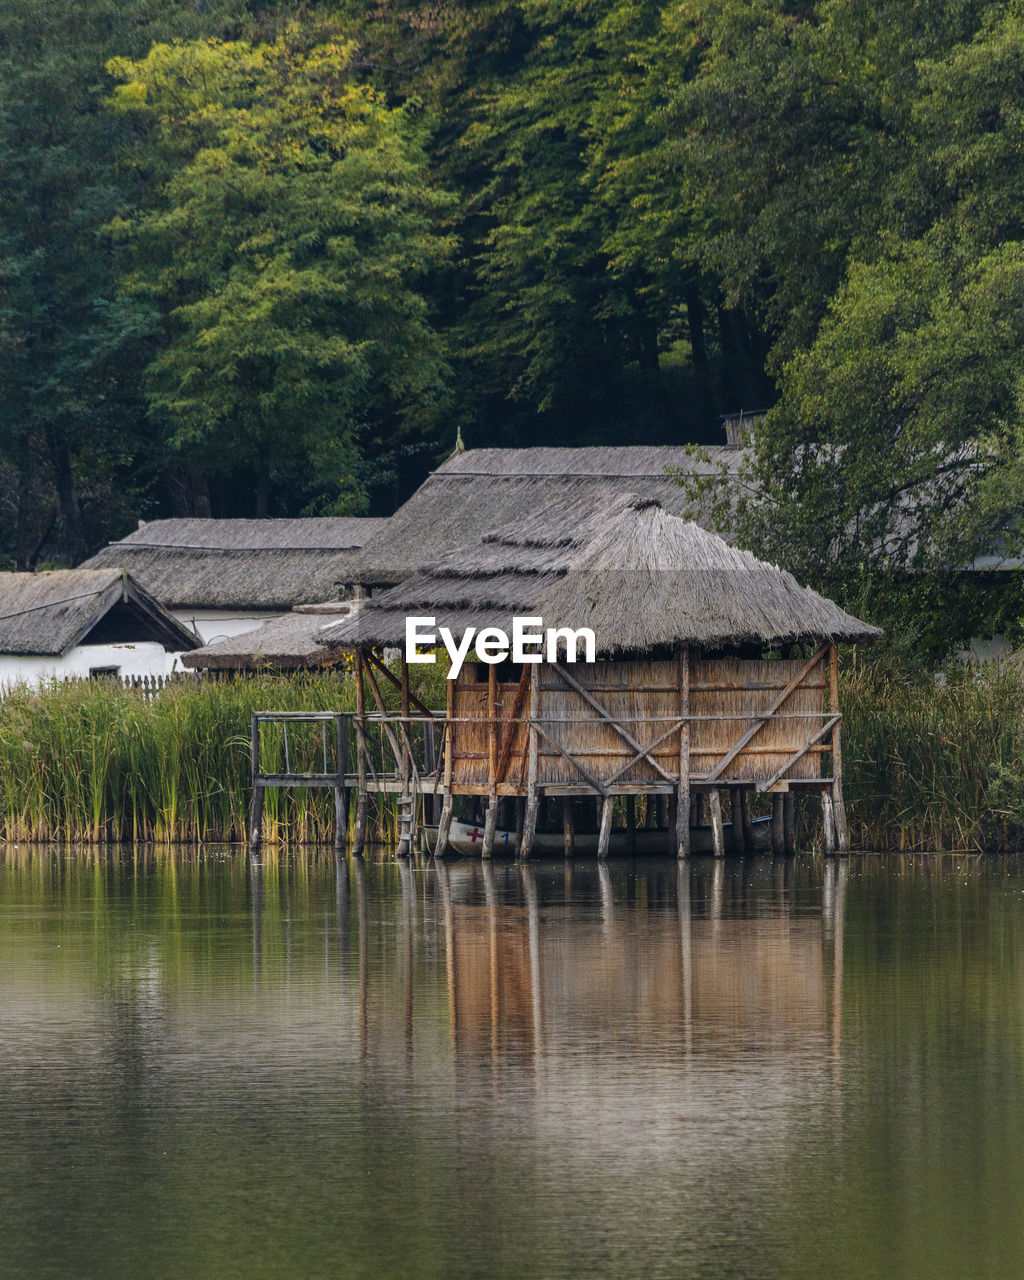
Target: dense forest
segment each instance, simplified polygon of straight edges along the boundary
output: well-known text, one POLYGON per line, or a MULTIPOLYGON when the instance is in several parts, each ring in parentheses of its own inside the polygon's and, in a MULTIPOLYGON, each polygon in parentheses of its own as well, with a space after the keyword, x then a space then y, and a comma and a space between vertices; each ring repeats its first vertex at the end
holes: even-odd
MULTIPOLYGON (((467 445, 715 443, 723 411, 771 409, 754 440, 755 499, 738 513, 747 542, 854 605, 901 581, 900 611, 927 601, 947 641, 957 608, 941 572, 994 549, 1017 552, 1024 420, 1024 7, 976 0, 662 0, 382 0, 376 5, 190 0, 6 0, 0 32, 0 554, 9 568, 73 562, 145 516, 390 513, 461 433, 467 445)), ((1021 613, 1016 590, 999 607, 1021 613)))

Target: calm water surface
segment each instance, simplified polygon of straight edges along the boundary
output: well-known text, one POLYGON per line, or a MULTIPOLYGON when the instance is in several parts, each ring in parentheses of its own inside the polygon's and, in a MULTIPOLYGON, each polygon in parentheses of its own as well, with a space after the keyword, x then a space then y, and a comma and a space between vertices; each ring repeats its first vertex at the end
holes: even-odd
POLYGON ((7 851, 0 852, 0 1276, 51 1277, 749 1277, 1010 1278, 1024 1275, 1024 875, 1015 863, 955 859, 747 860, 638 863, 365 865, 305 854, 252 868, 244 856, 7 851))

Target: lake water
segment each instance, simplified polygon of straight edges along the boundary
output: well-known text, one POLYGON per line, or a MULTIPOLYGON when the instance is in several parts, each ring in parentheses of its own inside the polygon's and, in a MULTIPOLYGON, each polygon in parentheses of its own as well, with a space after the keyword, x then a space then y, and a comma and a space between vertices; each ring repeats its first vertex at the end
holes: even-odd
POLYGON ((351 863, 312 853, 251 865, 243 854, 104 853, 0 850, 0 1276, 16 1278, 513 1277, 745 1277, 1011 1278, 1024 1274, 1024 876, 1016 863, 991 860, 862 858, 827 865, 808 859, 507 864, 351 863))

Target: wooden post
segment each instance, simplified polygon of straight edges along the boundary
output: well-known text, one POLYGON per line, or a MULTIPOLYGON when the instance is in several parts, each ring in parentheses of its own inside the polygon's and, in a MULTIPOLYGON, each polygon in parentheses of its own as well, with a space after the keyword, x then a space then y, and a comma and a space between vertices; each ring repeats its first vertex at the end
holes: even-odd
POLYGON ((783 797, 782 793, 772 793, 771 844, 773 854, 778 855, 785 853, 783 797))
POLYGON ((348 820, 348 791, 345 779, 348 767, 348 716, 339 714, 336 718, 336 747, 337 781, 334 787, 335 813, 334 847, 338 852, 344 849, 347 836, 348 820))
POLYGON ((747 852, 748 848, 745 829, 742 819, 742 799, 743 789, 738 787, 731 787, 730 793, 731 830, 732 832, 733 852, 739 854, 747 852))
POLYGON ((366 784, 367 776, 367 750, 365 720, 365 691, 363 685, 363 657, 361 649, 357 649, 355 655, 356 706, 355 725, 357 764, 357 788, 358 792, 352 850, 354 855, 361 856, 365 845, 368 796, 366 784))
POLYGON ((491 664, 488 668, 487 711, 488 723, 488 765, 489 793, 484 828, 484 835, 481 853, 483 858, 490 858, 493 854, 498 804, 496 789, 497 766, 499 749, 496 716, 497 672, 496 664, 491 664))
POLYGON ((263 785, 258 783, 254 785, 250 809, 249 834, 250 850, 255 853, 259 850, 262 840, 262 822, 264 806, 265 792, 263 785))
POLYGON ((424 814, 424 821, 432 825, 436 824, 438 817, 437 778, 438 763, 436 747, 435 726, 433 720, 425 720, 423 724, 424 744, 424 776, 433 776, 434 784, 434 791, 428 796, 423 796, 424 814))
POLYGON ((259 774, 259 722, 257 716, 254 712, 251 717, 251 768, 253 784, 249 823, 249 847, 254 851, 259 848, 262 838, 262 819, 264 803, 264 787, 257 779, 259 774))
POLYGON ((627 844, 628 850, 631 855, 635 854, 636 848, 636 820, 635 795, 628 795, 626 799, 626 812, 627 844))
MULTIPOLYGON (((850 841, 842 788, 842 756, 840 722, 837 721, 832 730, 833 787, 832 792, 833 819, 840 854, 849 853, 850 841)), ((839 713, 838 659, 838 646, 833 643, 830 648, 830 709, 833 715, 839 713)))
POLYGON ((784 851, 787 855, 796 853, 795 830, 795 797, 791 791, 783 794, 783 817, 784 851))
POLYGON ((400 858, 409 856, 413 850, 415 838, 415 814, 416 798, 412 790, 412 764, 410 724, 408 719, 410 711, 410 696, 408 667, 403 658, 401 665, 401 714, 403 718, 403 729, 401 757, 401 771, 402 791, 400 801, 400 819, 399 840, 397 855, 400 858))
POLYGON ((690 852, 690 775, 689 758, 690 740, 689 649, 685 646, 679 654, 679 700, 678 707, 681 720, 678 765, 678 779, 676 792, 675 839, 677 857, 688 857, 690 852))
POLYGON ((497 816, 499 804, 497 794, 491 793, 488 798, 485 816, 483 841, 481 847, 481 856, 485 859, 492 858, 495 840, 497 816))
POLYGON ((597 855, 599 859, 607 859, 609 852, 614 800, 614 796, 606 795, 602 801, 597 855))
POLYGON ((575 837, 575 829, 572 797, 563 797, 561 803, 564 847, 564 855, 569 858, 574 857, 575 837))
POLYGON ((739 795, 740 803, 740 816, 743 828, 745 846, 748 851, 754 851, 754 835, 750 805, 750 792, 748 788, 742 788, 739 795))
POLYGON ((434 857, 442 857, 449 849, 449 837, 454 805, 454 798, 452 793, 454 737, 454 726, 456 690, 454 680, 446 679, 446 714, 443 739, 443 798, 438 825, 438 832, 434 850, 434 857))
POLYGON ((721 858, 725 856, 725 847, 720 795, 717 789, 713 789, 707 796, 712 830, 713 851, 716 858, 721 858))
POLYGON ((821 794, 823 821, 823 828, 824 848, 826 855, 833 855, 836 850, 836 845, 834 819, 834 813, 831 793, 824 790, 821 794))
POLYGON ((538 766, 539 762, 538 747, 538 737, 535 723, 539 714, 539 664, 532 664, 530 668, 528 748, 526 799, 522 837, 517 845, 517 855, 523 858, 530 858, 536 831, 539 804, 538 789, 538 766))

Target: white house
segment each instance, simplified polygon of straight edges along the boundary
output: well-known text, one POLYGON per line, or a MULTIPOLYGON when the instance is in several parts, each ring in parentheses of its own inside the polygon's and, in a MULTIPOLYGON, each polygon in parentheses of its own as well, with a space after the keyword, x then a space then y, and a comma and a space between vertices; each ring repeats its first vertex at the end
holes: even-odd
POLYGON ((52 678, 155 676, 181 669, 179 654, 199 647, 199 639, 120 569, 78 569, 30 573, 0 573, 0 688, 22 683, 34 686, 52 678))

